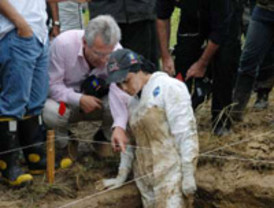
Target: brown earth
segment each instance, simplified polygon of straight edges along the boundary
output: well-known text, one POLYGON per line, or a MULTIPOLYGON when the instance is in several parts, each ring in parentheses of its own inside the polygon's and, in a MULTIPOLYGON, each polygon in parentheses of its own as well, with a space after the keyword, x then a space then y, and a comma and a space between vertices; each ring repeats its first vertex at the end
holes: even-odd
MULTIPOLYGON (((269 109, 262 111, 255 111, 251 108, 255 98, 251 100, 245 120, 233 127, 233 133, 228 136, 218 138, 213 136, 210 132, 210 110, 209 102, 200 107, 196 113, 199 126, 200 154, 197 175, 198 192, 195 196, 195 208, 274 208, 274 92, 271 93, 269 109), (204 154, 209 151, 208 155, 204 154)), ((56 180, 54 185, 49 185, 46 181, 46 177, 42 176, 36 177, 32 186, 17 190, 8 189, 4 186, 0 184, 0 208, 21 207, 38 207, 45 208, 62 207, 97 208, 136 208, 141 207, 140 195, 133 182, 121 188, 114 190, 101 192, 95 191, 94 182, 102 178, 115 176, 119 160, 116 154, 115 156, 98 159, 90 156, 85 156, 70 169, 65 171, 58 171, 56 175, 56 180)))

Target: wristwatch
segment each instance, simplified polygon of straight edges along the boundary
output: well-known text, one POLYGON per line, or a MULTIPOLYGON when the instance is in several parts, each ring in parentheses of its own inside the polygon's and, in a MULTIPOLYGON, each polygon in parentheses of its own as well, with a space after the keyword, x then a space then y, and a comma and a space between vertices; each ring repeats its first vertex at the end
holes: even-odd
POLYGON ((57 26, 60 27, 60 22, 58 21, 53 21, 53 26, 57 26))

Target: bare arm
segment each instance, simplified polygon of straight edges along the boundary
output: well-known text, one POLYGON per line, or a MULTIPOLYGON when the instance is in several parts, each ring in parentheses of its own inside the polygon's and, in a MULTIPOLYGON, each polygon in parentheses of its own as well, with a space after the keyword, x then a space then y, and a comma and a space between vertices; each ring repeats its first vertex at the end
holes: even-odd
POLYGON ((219 47, 219 45, 215 43, 210 40, 209 41, 206 48, 204 52, 200 58, 199 60, 203 61, 205 65, 209 65, 208 64, 211 60, 215 54, 219 47))
POLYGON ((210 40, 209 41, 206 48, 201 56, 198 61, 197 61, 188 69, 186 77, 186 80, 192 77, 197 77, 195 78, 203 77, 206 71, 206 68, 209 63, 215 54, 219 47, 219 46, 220 45, 216 44, 210 40))
POLYGON ((59 17, 58 6, 57 2, 49 2, 50 9, 52 14, 52 22, 53 20, 52 30, 50 35, 52 38, 55 37, 60 34, 60 26, 56 25, 54 25, 54 22, 59 21, 59 17))
POLYGON ((0 3, 0 13, 8 19, 14 24, 17 29, 17 32, 19 36, 24 37, 29 37, 33 35, 33 31, 25 20, 16 10, 7 0, 1 0, 0 3))
POLYGON ((116 151, 120 151, 124 153, 125 153, 126 149, 126 145, 128 142, 128 137, 127 137, 125 129, 122 128, 118 126, 116 126, 113 130, 112 137, 111 135, 111 140, 112 148, 116 151))
POLYGON ((170 32, 170 19, 164 19, 166 20, 161 19, 157 19, 157 30, 160 44, 160 48, 163 66, 163 70, 169 74, 169 75, 173 76, 175 73, 174 63, 172 58, 169 52, 169 48, 170 32))

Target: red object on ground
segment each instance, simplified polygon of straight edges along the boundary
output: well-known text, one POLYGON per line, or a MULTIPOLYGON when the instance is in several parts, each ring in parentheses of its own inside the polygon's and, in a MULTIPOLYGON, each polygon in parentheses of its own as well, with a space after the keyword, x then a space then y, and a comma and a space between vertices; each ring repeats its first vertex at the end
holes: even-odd
POLYGON ((176 77, 176 79, 180 80, 180 81, 184 82, 184 79, 181 73, 178 73, 176 77))
POLYGON ((63 116, 65 114, 66 110, 66 106, 64 102, 60 102, 59 111, 59 115, 63 116))

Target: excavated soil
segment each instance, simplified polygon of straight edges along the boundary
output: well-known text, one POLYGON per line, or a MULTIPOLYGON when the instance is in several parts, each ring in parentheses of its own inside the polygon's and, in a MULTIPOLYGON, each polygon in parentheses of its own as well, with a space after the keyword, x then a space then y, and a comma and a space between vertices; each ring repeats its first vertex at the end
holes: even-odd
MULTIPOLYGON (((274 208, 274 92, 270 95, 269 109, 261 111, 255 111, 252 107, 254 100, 254 96, 249 104, 248 113, 244 121, 234 126, 232 134, 222 137, 214 137, 210 132, 210 106, 208 102, 199 108, 196 113, 199 130, 200 152, 197 174, 197 178, 198 190, 195 196, 195 208, 274 208)), ((112 153, 106 157, 97 157, 87 154, 77 161, 71 169, 56 172, 56 180, 54 185, 49 185, 46 181, 46 176, 35 177, 34 185, 16 190, 8 189, 4 186, 0 184, 0 208, 21 207, 34 207, 49 208, 58 207, 63 208, 67 207, 88 208, 137 208, 141 207, 140 195, 134 183, 130 183, 118 189, 100 192, 95 189, 94 183, 98 180, 102 178, 114 177, 117 171, 117 167, 119 162, 119 157, 112 153)))

